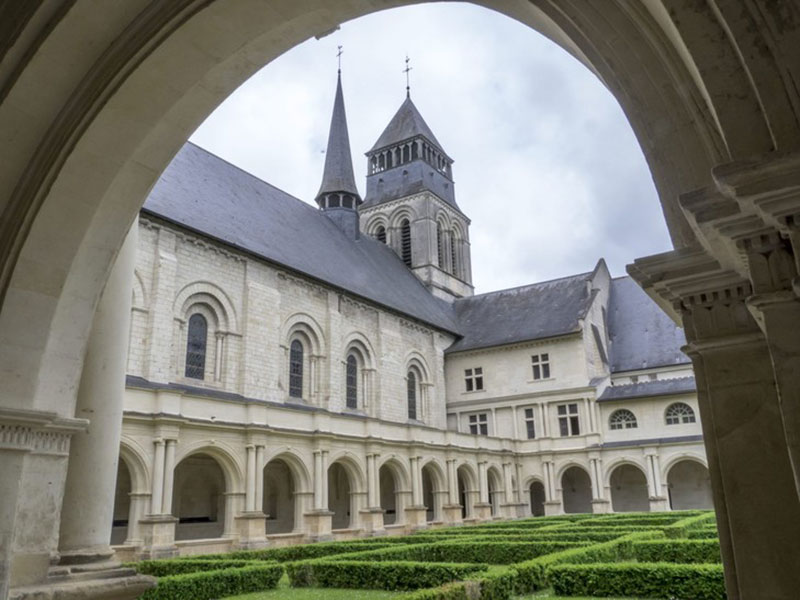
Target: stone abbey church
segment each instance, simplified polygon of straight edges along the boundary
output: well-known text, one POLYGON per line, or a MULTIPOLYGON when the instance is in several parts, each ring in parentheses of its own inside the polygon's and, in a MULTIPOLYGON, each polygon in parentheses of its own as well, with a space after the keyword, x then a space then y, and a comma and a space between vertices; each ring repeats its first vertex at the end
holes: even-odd
POLYGON ((647 511, 711 507, 711 494, 691 365, 681 350, 683 334, 630 278, 612 278, 603 260, 590 272, 482 295, 473 295, 468 218, 460 209, 454 191, 453 162, 408 96, 369 152, 366 194, 362 199, 354 178, 340 76, 337 87, 324 170, 316 209, 189 143, 179 152, 153 189, 139 217, 126 392, 112 541, 121 557, 152 557, 406 531, 415 528, 496 518, 580 512, 647 511))

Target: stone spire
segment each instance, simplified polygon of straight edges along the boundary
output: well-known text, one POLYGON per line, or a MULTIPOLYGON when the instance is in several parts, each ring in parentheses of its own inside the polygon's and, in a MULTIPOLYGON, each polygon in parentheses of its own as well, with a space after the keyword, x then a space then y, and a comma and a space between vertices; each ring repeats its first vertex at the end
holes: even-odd
POLYGON ((341 70, 338 71, 337 86, 331 122, 324 168, 321 186, 315 200, 321 209, 339 208, 354 209, 362 202, 355 182, 341 81, 341 70))

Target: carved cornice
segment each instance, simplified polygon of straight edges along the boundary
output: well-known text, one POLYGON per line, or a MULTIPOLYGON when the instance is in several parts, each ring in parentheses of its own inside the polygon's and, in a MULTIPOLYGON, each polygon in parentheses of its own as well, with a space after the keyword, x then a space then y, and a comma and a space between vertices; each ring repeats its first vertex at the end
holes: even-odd
POLYGON ((85 430, 90 422, 84 419, 69 419, 61 417, 52 412, 38 411, 4 408, 0 408, 0 449, 63 456, 68 456, 70 439, 74 434, 85 430))
POLYGON ((280 281, 289 282, 309 290, 314 293, 319 297, 325 297, 328 291, 327 288, 300 277, 295 276, 283 271, 279 271, 277 276, 280 281))

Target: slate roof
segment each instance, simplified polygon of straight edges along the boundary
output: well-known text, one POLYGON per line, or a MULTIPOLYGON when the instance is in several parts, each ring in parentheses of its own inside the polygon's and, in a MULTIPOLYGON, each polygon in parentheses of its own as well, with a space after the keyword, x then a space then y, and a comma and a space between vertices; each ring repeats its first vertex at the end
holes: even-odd
POLYGON ((457 333, 459 328, 449 304, 433 296, 389 247, 367 236, 354 240, 348 237, 322 212, 192 144, 187 142, 161 176, 145 203, 143 211, 344 290, 443 330, 457 333))
POLYGON ((609 327, 611 371, 616 372, 689 363, 689 359, 680 349, 686 342, 683 332, 630 277, 612 279, 609 302, 608 329, 609 327))
POLYGON ((423 136, 440 150, 444 151, 442 147, 408 95, 385 129, 368 153, 396 144, 419 135, 423 136))
POLYGON ((591 272, 545 282, 458 299, 453 306, 464 337, 447 349, 448 353, 496 346, 563 335, 581 330, 579 320, 584 317, 593 297, 587 284, 593 276, 591 272))
POLYGON ((346 192, 360 197, 355 181, 352 160, 341 81, 341 74, 339 71, 330 128, 322 181, 317 197, 327 192, 346 192))
POLYGON ((608 386, 597 400, 600 402, 622 400, 626 400, 656 396, 673 395, 696 392, 696 383, 694 377, 678 377, 680 378, 663 379, 619 385, 608 386))

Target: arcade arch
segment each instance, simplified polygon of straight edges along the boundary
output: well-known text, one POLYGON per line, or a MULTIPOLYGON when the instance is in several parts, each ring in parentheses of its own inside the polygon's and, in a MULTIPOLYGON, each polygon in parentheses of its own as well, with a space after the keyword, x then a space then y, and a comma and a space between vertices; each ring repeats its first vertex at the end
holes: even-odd
POLYGON ((630 463, 623 463, 615 467, 610 473, 609 480, 612 508, 614 512, 646 512, 650 510, 648 485, 645 473, 637 466, 630 463))
POLYGON ((540 481, 534 480, 529 483, 529 499, 530 511, 532 516, 545 516, 545 511, 544 504, 546 501, 546 496, 544 484, 540 481))
POLYGON ((561 486, 563 509, 565 513, 592 513, 592 489, 590 476, 584 468, 577 466, 570 466, 563 473, 560 480, 561 486))
POLYGON ((704 509, 713 508, 712 494, 710 476, 707 468, 699 461, 687 458, 676 462, 669 468, 667 475, 667 485, 670 506, 673 510, 704 509))
POLYGON ((178 519, 175 530, 175 540, 205 539, 220 538, 228 531, 233 509, 230 498, 225 493, 231 491, 226 484, 226 478, 223 468, 216 458, 204 452, 197 452, 186 457, 177 464, 174 473, 174 477, 171 514, 178 519))
POLYGON ((457 467, 457 474, 458 496, 462 509, 462 519, 474 518, 475 514, 474 507, 475 502, 479 495, 477 472, 469 463, 465 463, 457 467))
POLYGON ((444 471, 440 465, 434 460, 431 460, 423 465, 421 470, 422 478, 423 503, 426 508, 426 519, 428 522, 441 521, 443 517, 443 513, 442 509, 446 492, 446 487, 444 471))
MULTIPOLYGON (((47 4, 34 3, 11 18, 17 35, 3 65, 15 75, 4 88, 0 129, 15 133, 4 146, 0 201, 3 209, 0 284, 0 352, 3 356, 0 389, 3 407, 74 417, 75 393, 96 300, 124 234, 152 183, 192 130, 229 93, 258 68, 296 43, 375 9, 370 2, 347 3, 319 12, 315 0, 301 0, 265 10, 261 1, 234 2, 187 3, 178 10, 170 3, 122 12, 117 3, 73 4, 68 11, 44 14, 47 4), (92 41, 79 49, 63 46, 64 39, 92 41), (48 81, 47 101, 42 101, 42 86, 48 81)), ((673 240, 679 248, 691 246, 696 241, 677 204, 680 194, 712 183, 712 167, 754 155, 768 160, 773 151, 786 155, 800 148, 796 102, 787 81, 796 70, 797 7, 789 3, 757 10, 732 5, 667 7, 663 3, 598 5, 594 3, 498 3, 487 0, 478 3, 501 10, 549 36, 599 76, 618 99, 640 139, 660 195, 673 240)), ((20 469, 22 486, 8 486, 0 498, 4 506, 16 506, 22 491, 39 490, 40 458, 7 459, 20 469)), ((57 535, 59 512, 38 506, 30 519, 49 532, 32 552, 46 558, 57 535)), ((776 477, 765 478, 764 497, 791 486, 791 477, 775 466, 776 477)), ((764 510, 765 544, 778 537, 782 520, 764 510)), ((733 456, 728 470, 714 464, 715 476, 735 477, 739 465, 733 456)), ((13 531, 15 516, 4 516, 3 531, 13 531)), ((727 501, 718 480, 717 501, 727 501)), ((47 561, 33 577, 45 578, 47 561)), ((766 360, 766 348, 760 347, 757 353, 766 360)), ((745 572, 730 581, 746 581, 745 572)), ((747 573, 759 570, 748 562, 747 573)), ((66 474, 66 458, 59 467, 66 474)))
POLYGON ((384 512, 383 517, 384 525, 398 525, 405 522, 405 513, 406 497, 408 490, 408 474, 402 464, 396 459, 389 459, 380 466, 379 473, 380 505, 384 512))

